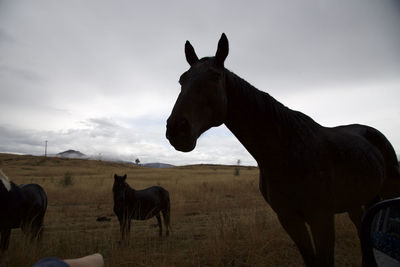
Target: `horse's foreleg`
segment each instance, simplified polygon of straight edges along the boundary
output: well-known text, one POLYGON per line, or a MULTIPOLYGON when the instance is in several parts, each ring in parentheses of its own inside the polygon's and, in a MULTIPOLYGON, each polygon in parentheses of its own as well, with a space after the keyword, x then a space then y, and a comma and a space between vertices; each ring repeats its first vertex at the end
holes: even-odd
POLYGON ((298 217, 292 216, 282 216, 278 214, 279 220, 282 226, 297 246, 302 256, 305 263, 307 267, 312 267, 316 266, 315 263, 315 255, 310 236, 309 234, 304 220, 298 217))
POLYGON ((119 218, 120 225, 121 239, 123 241, 125 240, 126 230, 126 219, 124 218, 119 218))
POLYGON ((129 245, 130 237, 131 221, 131 220, 132 219, 128 218, 126 224, 126 241, 129 245))
POLYGON ((322 212, 324 213, 319 213, 309 219, 309 223, 313 239, 316 252, 316 266, 321 266, 334 267, 334 252, 335 238, 334 217, 334 213, 322 212))
POLYGON ((1 232, 1 250, 4 251, 8 249, 10 237, 11 231, 11 229, 3 229, 1 232))
POLYGON ((162 236, 162 226, 160 214, 158 213, 156 216, 158 222, 159 230, 159 236, 162 236))

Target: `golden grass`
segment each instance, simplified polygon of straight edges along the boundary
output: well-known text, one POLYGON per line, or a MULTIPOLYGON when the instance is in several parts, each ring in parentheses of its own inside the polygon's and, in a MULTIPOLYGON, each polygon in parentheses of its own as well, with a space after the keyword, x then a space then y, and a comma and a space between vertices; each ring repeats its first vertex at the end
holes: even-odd
MULTIPOLYGON (((19 229, 13 230, 8 253, 8 266, 29 266, 41 258, 49 256, 64 258, 79 257, 99 251, 104 257, 106 266, 303 266, 300 254, 294 244, 281 227, 274 213, 264 200, 258 190, 258 168, 241 167, 239 176, 234 176, 234 166, 200 165, 159 169, 154 169, 130 165, 98 161, 37 157, 0 154, 0 167, 14 183, 37 183, 43 186, 48 196, 49 205, 45 219, 45 230, 41 241, 33 246, 27 242, 19 229), (170 192, 171 202, 171 221, 172 231, 169 237, 158 238, 158 229, 154 227, 156 219, 145 221, 133 221, 129 245, 124 246, 120 245, 119 223, 112 210, 112 186, 114 173, 128 175, 128 183, 137 190, 153 185, 161 185, 170 192), (66 173, 70 175, 73 183, 69 186, 61 185, 66 173), (98 216, 106 216, 112 219, 108 222, 96 222, 98 216)), ((354 228, 347 215, 336 215, 336 237, 335 258, 336 266, 361 266, 361 257, 359 242, 354 228)))

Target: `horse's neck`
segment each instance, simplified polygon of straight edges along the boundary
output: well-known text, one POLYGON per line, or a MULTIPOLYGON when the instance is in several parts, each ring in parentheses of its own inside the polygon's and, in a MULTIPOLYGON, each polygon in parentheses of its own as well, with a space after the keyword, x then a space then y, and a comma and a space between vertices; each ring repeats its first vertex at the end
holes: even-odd
POLYGON ((226 86, 228 106, 228 113, 225 122, 225 124, 257 161, 260 165, 260 159, 277 159, 290 149, 290 144, 297 140, 301 142, 307 135, 311 134, 320 126, 307 116, 299 112, 291 110, 276 100, 268 94, 257 89, 241 78, 231 72, 227 71, 226 76, 226 86))
POLYGON ((135 190, 129 186, 130 185, 126 183, 126 188, 122 197, 121 194, 117 193, 113 191, 113 195, 114 203, 121 202, 123 202, 130 198, 135 194, 135 190))
POLYGON ((126 183, 128 191, 133 192, 137 191, 133 188, 127 183, 126 183))
POLYGON ((133 188, 128 184, 127 183, 127 187, 125 191, 125 199, 133 199, 135 198, 136 190, 133 188))

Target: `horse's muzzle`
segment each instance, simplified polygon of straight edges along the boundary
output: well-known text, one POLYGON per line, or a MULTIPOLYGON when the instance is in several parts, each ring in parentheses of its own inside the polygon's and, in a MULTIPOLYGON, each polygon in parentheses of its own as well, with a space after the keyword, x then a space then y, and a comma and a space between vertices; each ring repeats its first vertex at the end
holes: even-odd
POLYGON ((196 144, 196 138, 193 134, 191 126, 186 118, 175 119, 175 120, 170 117, 167 121, 166 132, 166 137, 174 148, 179 151, 186 152, 190 152, 195 148, 196 144))

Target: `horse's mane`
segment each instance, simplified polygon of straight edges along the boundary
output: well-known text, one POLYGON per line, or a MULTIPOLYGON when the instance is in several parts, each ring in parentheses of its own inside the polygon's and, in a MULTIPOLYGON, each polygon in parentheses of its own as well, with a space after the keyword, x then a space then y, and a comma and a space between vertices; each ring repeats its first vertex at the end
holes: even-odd
MULTIPOLYGON (((133 193, 131 192, 135 192, 135 188, 134 190, 125 180, 124 184, 126 187, 125 195, 126 193, 131 194, 133 193)), ((117 198, 121 197, 120 196, 117 191, 115 187, 115 183, 113 186, 112 192, 113 190, 113 197, 114 201, 119 199, 117 198)))
POLYGON ((130 193, 135 191, 137 191, 133 188, 125 181, 125 184, 127 188, 127 192, 130 193))
POLYGON ((249 101, 242 101, 243 103, 247 102, 244 112, 248 112, 252 113, 256 116, 262 116, 264 117, 269 116, 270 119, 277 124, 284 127, 293 134, 303 136, 313 134, 313 129, 321 126, 311 118, 303 113, 290 109, 275 99, 269 94, 258 89, 234 73, 226 69, 226 81, 230 86, 232 88, 236 88, 237 92, 229 92, 239 99, 245 98, 249 101))
POLYGON ((7 190, 8 191, 12 190, 11 189, 11 183, 8 177, 4 174, 2 170, 0 168, 0 179, 4 186, 7 190))

